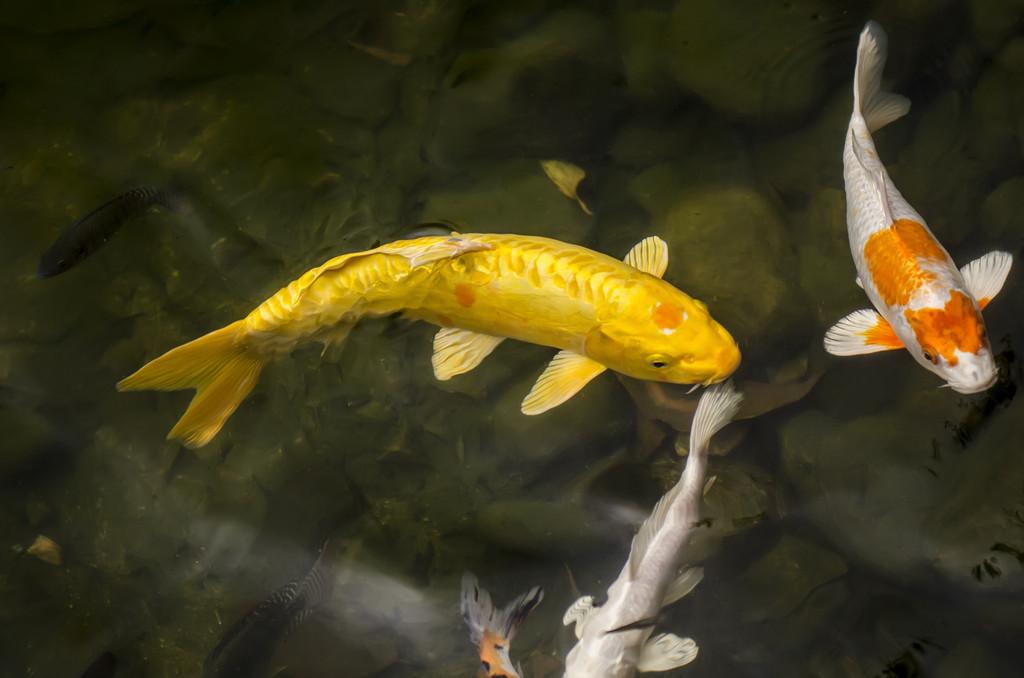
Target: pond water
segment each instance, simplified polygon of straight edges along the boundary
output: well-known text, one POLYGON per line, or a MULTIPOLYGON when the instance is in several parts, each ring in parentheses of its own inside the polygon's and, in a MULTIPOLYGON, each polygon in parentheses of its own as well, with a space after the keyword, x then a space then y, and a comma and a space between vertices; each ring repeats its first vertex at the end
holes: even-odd
POLYGON ((706 568, 703 583, 659 618, 658 628, 697 640, 701 654, 679 676, 1019 676, 1024 628, 1024 428, 1019 351, 1024 297, 1016 269, 984 315, 1002 373, 996 387, 973 397, 953 393, 901 351, 843 359, 824 354, 822 335, 839 317, 870 304, 857 284, 847 239, 841 162, 858 32, 873 17, 890 34, 886 83, 913 101, 910 114, 875 134, 880 157, 959 266, 995 248, 1019 255, 1024 241, 1024 4, 1016 0, 844 2, 840 0, 584 0, 96 1, 9 3, 0 14, 0 221, 4 300, 0 307, 0 676, 79 676, 100 656, 97 676, 194 676, 234 622, 280 586, 306 573, 325 539, 332 545, 333 596, 283 642, 259 674, 295 678, 475 676, 479 662, 459 613, 460 577, 472 570, 501 604, 536 584, 547 592, 511 648, 527 677, 557 676, 575 638, 560 620, 579 594, 602 595, 625 561, 634 530, 679 475, 694 396, 675 386, 652 393, 642 384, 607 372, 560 408, 532 418, 518 407, 553 350, 509 340, 473 372, 441 383, 431 373, 432 326, 391 318, 361 322, 340 349, 309 344, 268 366, 252 394, 209 445, 191 450, 164 438, 189 401, 188 393, 117 393, 115 382, 169 349, 242 317, 276 290, 330 257, 403 237, 424 222, 450 221, 471 231, 543 235, 621 257, 642 237, 659 234, 670 246, 667 280, 703 302, 739 342, 744 361, 734 377, 754 409, 716 438, 705 508, 708 525, 686 555, 706 568), (40 256, 73 221, 137 185, 174 189, 188 207, 139 209, 98 249, 59 276, 37 277, 40 256), (587 172, 578 194, 592 214, 561 194, 540 167, 547 158, 573 163, 587 172))

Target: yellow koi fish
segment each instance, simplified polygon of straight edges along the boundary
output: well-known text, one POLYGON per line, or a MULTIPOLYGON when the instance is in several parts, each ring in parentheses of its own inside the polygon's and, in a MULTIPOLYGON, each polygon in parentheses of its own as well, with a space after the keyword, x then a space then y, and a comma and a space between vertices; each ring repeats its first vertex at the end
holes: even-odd
POLYGON ((456 234, 396 241, 371 250, 335 257, 284 287, 241 320, 167 352, 118 383, 118 390, 197 390, 189 408, 167 436, 193 448, 207 444, 253 388, 264 365, 277 354, 284 353, 311 339, 329 345, 343 341, 359 318, 399 313, 443 327, 434 338, 433 370, 441 381, 472 370, 507 337, 561 349, 522 402, 522 412, 533 416, 565 402, 607 368, 640 379, 686 384, 712 384, 727 378, 740 363, 740 352, 731 335, 709 315, 706 306, 661 279, 668 263, 667 245, 660 238, 648 237, 633 248, 623 262, 582 247, 540 237, 490 234, 456 234))

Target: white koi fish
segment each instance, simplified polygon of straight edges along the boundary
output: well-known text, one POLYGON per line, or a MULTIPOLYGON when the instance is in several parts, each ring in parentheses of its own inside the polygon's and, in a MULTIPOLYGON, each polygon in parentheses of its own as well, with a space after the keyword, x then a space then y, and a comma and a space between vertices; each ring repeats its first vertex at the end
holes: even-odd
POLYGON ((854 79, 854 103, 843 154, 849 242, 858 274, 858 281, 877 310, 855 310, 829 329, 823 342, 828 353, 844 356, 906 348, 919 364, 943 378, 954 391, 967 394, 983 391, 996 383, 997 371, 981 311, 1002 288, 1012 263, 1011 254, 995 250, 958 270, 950 256, 896 188, 876 152, 871 133, 909 112, 910 102, 903 96, 881 91, 881 77, 886 57, 886 34, 876 22, 869 22, 860 35, 854 79))
POLYGON ((566 658, 566 678, 627 678, 639 672, 665 671, 689 664, 696 656, 699 649, 693 640, 666 633, 651 637, 659 610, 688 594, 703 578, 703 568, 691 567, 678 573, 683 548, 698 524, 710 438, 736 416, 742 396, 727 382, 709 388, 702 396, 695 413, 690 435, 690 451, 684 471, 676 485, 661 498, 634 538, 628 558, 619 575, 607 591, 607 602, 598 608, 590 595, 579 599, 564 613, 563 624, 574 624, 578 641, 566 658))

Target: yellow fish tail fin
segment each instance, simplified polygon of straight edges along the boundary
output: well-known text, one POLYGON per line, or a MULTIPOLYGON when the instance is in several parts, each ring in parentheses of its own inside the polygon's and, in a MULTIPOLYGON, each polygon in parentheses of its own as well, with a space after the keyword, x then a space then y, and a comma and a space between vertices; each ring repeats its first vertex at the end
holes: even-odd
POLYGON ((150 362, 117 384, 118 390, 179 390, 193 388, 196 393, 185 413, 169 433, 167 439, 177 439, 190 448, 202 447, 211 440, 255 385, 267 358, 239 341, 243 321, 236 322, 171 350, 150 362))

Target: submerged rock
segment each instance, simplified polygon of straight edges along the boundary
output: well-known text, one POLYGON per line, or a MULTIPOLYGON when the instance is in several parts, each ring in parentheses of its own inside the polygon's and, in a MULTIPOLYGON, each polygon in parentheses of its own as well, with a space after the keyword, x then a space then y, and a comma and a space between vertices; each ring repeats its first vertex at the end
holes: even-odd
POLYGON ((822 0, 799 0, 792 2, 759 2, 755 0, 679 0, 672 14, 668 51, 672 71, 679 83, 705 100, 713 107, 730 116, 773 121, 801 115, 813 107, 832 84, 837 71, 829 69, 833 56, 829 38, 838 30, 853 30, 839 9, 822 0))
POLYGON ((533 500, 505 500, 492 503, 481 509, 476 522, 476 531, 479 537, 501 548, 542 557, 578 557, 583 553, 614 545, 614 537, 597 517, 581 507, 571 503, 533 500))
POLYGON ((416 220, 420 222, 449 221, 469 232, 517 233, 523 235, 540 235, 574 243, 586 242, 592 219, 575 203, 566 199, 545 175, 537 160, 522 158, 495 164, 490 163, 461 182, 447 182, 445 188, 428 192, 425 203, 416 220))
POLYGON ((639 176, 633 184, 631 191, 653 217, 653 232, 666 240, 671 250, 666 280, 708 305, 712 316, 726 327, 739 343, 748 363, 786 343, 806 341, 799 328, 806 327, 806 305, 794 302, 801 296, 791 275, 796 264, 790 237, 778 205, 755 186, 743 183, 686 184, 680 181, 671 167, 659 166, 639 176))
POLYGON ((607 23, 598 15, 575 9, 552 12, 540 24, 513 40, 495 43, 493 35, 485 47, 466 49, 456 57, 444 78, 433 115, 435 127, 428 148, 429 157, 440 165, 455 165, 477 157, 491 158, 519 154, 546 157, 566 157, 587 148, 609 128, 620 107, 617 92, 619 62, 606 46, 612 41, 607 23))

